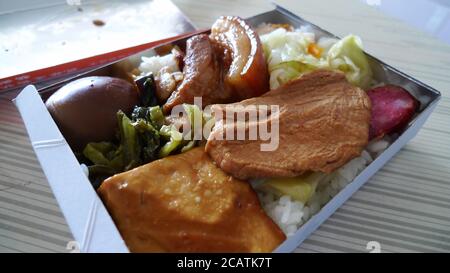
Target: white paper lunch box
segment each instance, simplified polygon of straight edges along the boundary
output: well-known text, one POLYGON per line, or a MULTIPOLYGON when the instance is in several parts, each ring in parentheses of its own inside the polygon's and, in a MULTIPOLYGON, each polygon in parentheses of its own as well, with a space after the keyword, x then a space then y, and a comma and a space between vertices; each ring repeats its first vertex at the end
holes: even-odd
MULTIPOLYGON (((15 99, 15 103, 23 119, 35 152, 74 237, 78 244, 81 252, 129 252, 113 221, 98 196, 46 108, 43 99, 62 85, 75 78, 70 78, 52 86, 39 90, 31 85, 26 87, 15 99)), ((414 137, 437 105, 441 94, 436 90, 370 56, 369 56, 375 79, 379 81, 404 86, 421 104, 419 112, 395 141, 351 182, 332 199, 315 215, 304 224, 293 236, 289 236, 274 252, 291 252, 296 248, 329 217, 356 191, 409 141, 414 137)), ((279 6, 275 10, 248 18, 248 22, 254 26, 264 23, 287 23, 297 27, 307 25, 320 37, 325 36, 336 37, 330 33, 304 20, 279 6)), ((136 65, 141 56, 152 56, 159 50, 167 48, 167 44, 134 55, 118 62, 136 65)), ((183 47, 186 37, 173 43, 183 47)), ((101 70, 89 71, 90 76, 98 74, 101 70)))

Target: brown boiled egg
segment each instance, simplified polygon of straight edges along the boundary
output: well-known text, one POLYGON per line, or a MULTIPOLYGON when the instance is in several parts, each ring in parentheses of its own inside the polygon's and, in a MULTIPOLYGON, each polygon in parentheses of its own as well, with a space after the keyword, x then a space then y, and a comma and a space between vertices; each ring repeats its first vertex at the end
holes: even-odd
POLYGON ((74 151, 81 151, 88 142, 106 141, 112 140, 118 127, 116 116, 117 111, 120 110, 128 114, 132 111, 133 107, 139 103, 139 94, 136 86, 123 79, 104 76, 92 76, 78 79, 67 84, 62 87, 49 97, 46 102, 46 106, 68 143, 74 151))

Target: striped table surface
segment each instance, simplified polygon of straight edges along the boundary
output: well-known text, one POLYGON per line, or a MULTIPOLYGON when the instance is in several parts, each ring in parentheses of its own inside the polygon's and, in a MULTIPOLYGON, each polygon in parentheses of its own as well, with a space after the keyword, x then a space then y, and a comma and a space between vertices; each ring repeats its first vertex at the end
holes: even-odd
MULTIPOLYGON (((350 33, 361 35, 366 51, 441 91, 443 97, 436 110, 417 136, 404 148, 396 156, 299 247, 295 252, 369 252, 366 248, 369 241, 379 241, 382 252, 450 252, 450 77, 450 47, 381 13, 357 0, 308 0, 286 1, 276 1, 304 18, 340 36, 350 33)), ((34 154, 18 112, 10 101, 16 93, 0 95, 0 252, 65 252, 67 243, 72 237, 34 154)), ((198 28, 209 27, 218 16, 231 14, 246 17, 273 9, 273 5, 268 2, 259 0, 213 0, 209 1, 173 0, 198 28)))

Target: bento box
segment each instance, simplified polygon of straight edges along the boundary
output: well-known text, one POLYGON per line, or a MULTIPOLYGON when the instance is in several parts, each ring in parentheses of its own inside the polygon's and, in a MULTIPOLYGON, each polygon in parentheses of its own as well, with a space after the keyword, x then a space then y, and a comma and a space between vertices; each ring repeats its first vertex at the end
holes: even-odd
MULTIPOLYGON (((107 65, 99 69, 63 81, 49 87, 38 90, 33 86, 27 86, 17 97, 14 101, 22 116, 36 154, 81 252, 125 252, 129 251, 110 215, 86 176, 79 162, 52 118, 43 101, 60 87, 70 81, 88 75, 103 75, 110 73, 113 66, 119 65, 136 66, 136 61, 143 56, 149 57, 161 52, 167 52, 167 48, 173 45, 183 47, 188 37, 144 51, 113 64, 107 65)), ((408 90, 420 103, 420 108, 404 129, 397 135, 392 140, 351 182, 345 185, 322 207, 295 231, 291 233, 283 243, 276 248, 274 252, 291 252, 295 249, 365 183, 409 141, 415 136, 435 108, 440 98, 440 93, 436 90, 407 75, 371 56, 367 56, 373 72, 373 78, 378 82, 384 82, 401 86, 408 90)), ((318 37, 338 38, 332 34, 278 6, 275 10, 252 17, 245 20, 252 26, 257 26, 264 23, 279 24, 288 24, 296 28, 306 27, 318 37)))

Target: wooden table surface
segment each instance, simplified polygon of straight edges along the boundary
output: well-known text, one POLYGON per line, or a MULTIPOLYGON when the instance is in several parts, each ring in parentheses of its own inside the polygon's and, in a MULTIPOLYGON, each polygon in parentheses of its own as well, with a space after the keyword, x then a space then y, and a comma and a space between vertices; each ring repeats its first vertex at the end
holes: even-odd
MULTIPOLYGON (((385 16, 372 7, 366 5, 358 0, 308 0, 282 1, 278 2, 300 16, 340 36, 350 33, 357 34, 362 38, 366 51, 418 79, 441 91, 443 97, 436 110, 417 136, 404 148, 380 171, 298 248, 296 252, 368 252, 366 246, 369 241, 380 242, 382 252, 450 252, 450 46, 443 43, 394 19, 385 16)), ((72 237, 34 154, 19 116, 10 101, 16 94, 0 95, 0 252, 65 252, 67 243, 72 237)), ((213 0, 209 1, 187 0, 173 0, 175 4, 185 13, 198 28, 208 28, 219 15, 236 15, 247 17, 275 8, 270 2, 261 0, 213 0)))

